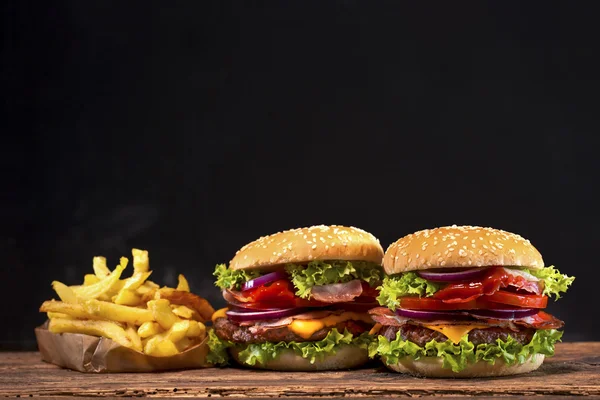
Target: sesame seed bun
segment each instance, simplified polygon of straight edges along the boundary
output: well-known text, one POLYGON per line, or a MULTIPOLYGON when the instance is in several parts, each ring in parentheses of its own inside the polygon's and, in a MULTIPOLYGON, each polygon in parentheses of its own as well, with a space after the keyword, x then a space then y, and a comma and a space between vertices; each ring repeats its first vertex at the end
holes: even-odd
POLYGON ((385 272, 389 275, 416 270, 464 267, 508 266, 522 266, 534 269, 540 269, 544 268, 544 262, 540 253, 529 241, 518 235, 497 229, 473 226, 458 226, 451 226, 419 231, 401 238, 389 246, 385 254, 383 263, 385 272))
POLYGON ((241 365, 253 368, 280 371, 318 371, 331 370, 350 369, 359 367, 367 363, 369 359, 367 350, 354 345, 348 344, 346 345, 341 345, 335 354, 329 354, 311 364, 310 360, 299 355, 293 349, 286 349, 274 359, 266 362, 265 364, 257 363, 253 366, 247 365, 240 361, 239 357, 239 353, 242 349, 229 348, 229 352, 235 361, 241 365))
POLYGON ((315 260, 335 260, 366 261, 381 264, 383 256, 383 250, 377 238, 368 232, 354 227, 317 225, 310 227, 289 230, 262 237, 242 247, 230 262, 231 270, 248 269, 268 269, 273 266, 289 263, 303 263, 315 260))
POLYGON ((527 358, 524 363, 520 364, 507 365, 501 358, 498 358, 493 365, 485 361, 479 361, 473 364, 469 364, 466 368, 456 374, 451 369, 442 367, 443 361, 441 357, 424 357, 417 360, 411 357, 405 357, 399 360, 398 364, 386 365, 388 369, 396 372, 408 374, 421 377, 436 378, 471 378, 515 375, 530 372, 539 368, 543 362, 545 357, 543 354, 536 354, 527 358))

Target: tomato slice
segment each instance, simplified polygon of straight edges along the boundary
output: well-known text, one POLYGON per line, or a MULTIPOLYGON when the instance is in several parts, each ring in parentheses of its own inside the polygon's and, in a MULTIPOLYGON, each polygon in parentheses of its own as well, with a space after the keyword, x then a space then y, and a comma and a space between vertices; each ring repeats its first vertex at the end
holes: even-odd
POLYGON ((325 303, 310 299, 303 299, 296 296, 294 288, 290 281, 283 279, 257 287, 243 293, 244 297, 244 301, 238 301, 235 305, 245 308, 258 309, 292 308, 295 307, 319 307, 329 305, 325 303))
POLYGON ((485 295, 491 295, 501 289, 509 286, 513 286, 520 289, 531 291, 539 295, 541 292, 541 287, 539 283, 526 281, 523 277, 510 274, 502 267, 492 267, 487 274, 482 277, 472 281, 451 283, 446 286, 435 293, 432 297, 448 303, 465 303, 485 295))
POLYGON ((499 290, 494 293, 490 295, 483 297, 492 302, 511 305, 520 307, 533 308, 546 308, 548 300, 548 296, 542 295, 532 295, 519 294, 506 291, 502 290, 499 290))
POLYGON ((377 286, 375 287, 371 287, 367 282, 363 281, 361 282, 363 291, 360 297, 367 297, 374 298, 378 296, 379 294, 379 289, 378 291, 377 286))

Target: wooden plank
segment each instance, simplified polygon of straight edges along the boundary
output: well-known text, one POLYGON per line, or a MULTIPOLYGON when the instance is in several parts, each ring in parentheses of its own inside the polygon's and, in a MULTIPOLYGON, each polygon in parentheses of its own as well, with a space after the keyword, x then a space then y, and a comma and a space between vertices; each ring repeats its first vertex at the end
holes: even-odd
POLYGON ((66 370, 41 362, 38 353, 0 353, 0 396, 57 396, 61 397, 84 396, 136 396, 181 397, 187 396, 208 397, 230 396, 255 398, 278 397, 294 398, 335 397, 442 396, 477 397, 502 396, 517 397, 543 395, 565 396, 570 395, 589 395, 600 396, 600 342, 562 343, 557 345, 557 356, 548 359, 539 370, 529 374, 511 377, 458 380, 416 378, 389 372, 376 363, 368 368, 357 370, 308 373, 273 372, 234 368, 192 370, 161 373, 127 374, 87 374, 66 370))

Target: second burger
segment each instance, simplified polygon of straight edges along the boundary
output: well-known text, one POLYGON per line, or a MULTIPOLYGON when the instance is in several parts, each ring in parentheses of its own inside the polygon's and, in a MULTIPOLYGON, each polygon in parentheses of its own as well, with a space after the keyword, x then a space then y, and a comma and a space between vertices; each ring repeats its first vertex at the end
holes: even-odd
POLYGON ((369 332, 374 323, 366 311, 376 305, 377 287, 381 283, 383 250, 377 238, 365 231, 354 227, 320 225, 285 231, 262 237, 242 247, 231 261, 228 267, 223 264, 217 266, 215 272, 217 286, 222 289, 228 307, 217 311, 213 317, 213 328, 209 342, 215 362, 226 363, 227 351, 239 364, 256 368, 287 371, 300 371, 346 369, 360 366, 368 361, 369 332))

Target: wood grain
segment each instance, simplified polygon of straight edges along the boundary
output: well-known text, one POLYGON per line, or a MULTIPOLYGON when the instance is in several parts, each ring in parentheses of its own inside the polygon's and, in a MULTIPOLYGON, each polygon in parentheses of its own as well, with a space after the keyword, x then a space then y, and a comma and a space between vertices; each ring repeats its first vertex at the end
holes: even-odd
POLYGON ((543 395, 562 396, 576 395, 583 396, 600 396, 600 342, 558 343, 556 356, 548 359, 540 369, 532 373, 520 376, 484 379, 423 379, 392 373, 375 363, 368 368, 350 371, 307 373, 272 372, 233 368, 217 368, 160 373, 116 374, 85 374, 63 369, 41 362, 39 353, 0 353, 0 397, 51 396, 55 397, 94 396, 216 397, 225 396, 260 398, 277 397, 295 398, 354 397, 397 397, 432 396, 485 397, 500 396, 517 397, 543 395))

